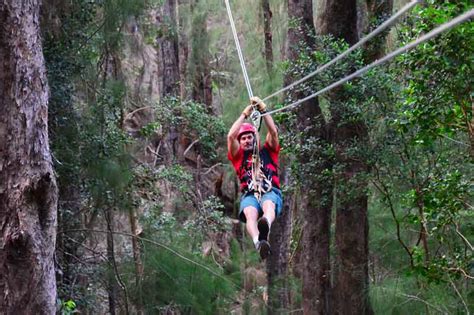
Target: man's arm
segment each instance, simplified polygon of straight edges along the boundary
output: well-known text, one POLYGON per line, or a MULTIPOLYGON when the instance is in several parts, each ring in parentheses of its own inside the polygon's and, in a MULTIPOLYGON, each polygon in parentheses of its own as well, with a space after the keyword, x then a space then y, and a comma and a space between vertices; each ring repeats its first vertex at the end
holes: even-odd
POLYGON ((227 140, 228 152, 230 152, 232 156, 235 156, 237 153, 240 145, 237 138, 238 137, 238 133, 241 126, 245 119, 249 116, 252 111, 253 110, 251 104, 244 109, 244 110, 237 120, 233 123, 232 127, 231 127, 227 136, 227 140))
POLYGON ((267 128, 268 131, 266 137, 266 142, 269 146, 271 149, 276 150, 279 145, 278 132, 277 128, 271 115, 262 116, 267 128))
POLYGON ((239 143, 237 139, 239 129, 242 124, 246 118, 244 114, 242 113, 239 117, 233 124, 229 131, 228 135, 227 136, 227 141, 228 153, 229 151, 233 157, 237 154, 239 147, 239 143))
MULTIPOLYGON (((278 132, 278 131, 272 117, 268 115, 262 117, 267 127, 268 132, 265 141, 270 148, 274 150, 276 150, 279 145, 278 132)), ((266 109, 266 105, 260 98, 256 97, 252 97, 251 100, 252 105, 256 106, 258 110, 262 113, 264 113, 266 109)))

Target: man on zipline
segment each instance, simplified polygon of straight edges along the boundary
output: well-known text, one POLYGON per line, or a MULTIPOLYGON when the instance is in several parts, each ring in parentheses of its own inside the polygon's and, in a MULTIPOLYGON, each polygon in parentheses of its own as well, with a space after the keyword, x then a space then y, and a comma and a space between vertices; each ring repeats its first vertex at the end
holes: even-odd
POLYGON ((246 229, 253 241, 263 260, 271 254, 268 239, 272 222, 281 214, 282 202, 278 172, 279 163, 278 158, 280 149, 277 129, 271 115, 262 116, 268 131, 263 147, 258 147, 258 137, 256 129, 252 124, 244 122, 251 114, 254 109, 261 113, 265 113, 266 105, 257 97, 251 97, 251 104, 246 107, 240 116, 230 128, 227 139, 228 147, 228 158, 232 163, 240 182, 240 188, 242 195, 240 203, 239 219, 246 224, 246 229))

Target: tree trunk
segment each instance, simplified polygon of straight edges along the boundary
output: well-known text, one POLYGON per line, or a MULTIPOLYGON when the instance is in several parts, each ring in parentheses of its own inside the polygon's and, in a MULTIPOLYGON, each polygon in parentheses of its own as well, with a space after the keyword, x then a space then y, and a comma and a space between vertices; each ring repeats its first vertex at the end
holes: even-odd
MULTIPOLYGON (((336 256, 334 270, 334 314, 372 314, 368 293, 368 248, 367 183, 366 176, 368 168, 362 152, 368 137, 367 128, 362 120, 350 107, 345 105, 350 96, 346 92, 341 88, 330 94, 332 119, 331 126, 331 131, 333 135, 338 173, 336 177, 336 223, 335 238, 336 256), (345 117, 351 117, 351 121, 346 121, 345 117)), ((337 39, 344 39, 350 46, 358 42, 357 19, 357 0, 327 0, 318 20, 319 32, 323 34, 331 34, 337 39)))
MULTIPOLYGON (((303 298, 303 314, 327 314, 329 309, 328 299, 330 290, 329 280, 329 253, 331 200, 332 188, 318 176, 328 165, 324 163, 315 165, 314 161, 318 160, 315 155, 319 154, 319 150, 312 152, 301 152, 298 157, 301 170, 299 175, 301 180, 301 205, 302 211, 297 211, 304 216, 300 219, 303 223, 302 248, 303 267, 302 274, 303 286, 302 290, 303 298), (308 174, 307 170, 311 170, 308 174)), ((301 1, 289 0, 288 4, 289 24, 286 55, 290 61, 296 61, 299 56, 299 47, 301 43, 308 47, 315 47, 314 36, 315 32, 312 11, 312 0, 301 1)), ((297 108, 298 128, 302 135, 300 141, 303 146, 310 139, 319 145, 326 146, 328 142, 326 138, 325 123, 317 98, 313 98, 302 104, 297 108)), ((285 85, 299 78, 289 75, 285 79, 285 85)), ((295 93, 292 99, 299 99, 307 95, 303 93, 295 93)))
POLYGON ((158 31, 157 42, 158 76, 161 80, 160 85, 161 96, 179 96, 179 80, 180 76, 179 67, 178 32, 177 25, 177 11, 176 0, 164 0, 157 15, 156 24, 158 31))
POLYGON ((3 314, 55 314, 56 290, 54 260, 54 251, 56 238, 57 190, 48 143, 48 87, 45 71, 39 28, 39 17, 40 1, 25 1, 1 0, 0 5, 0 24, 2 28, 0 35, 0 140, 0 225, 1 229, 0 252, 0 309, 3 314))
POLYGON ((192 16, 192 30, 191 35, 192 41, 191 64, 192 83, 193 87, 192 98, 198 102, 206 105, 209 113, 213 113, 214 111, 212 107, 212 81, 210 67, 209 38, 207 30, 207 9, 196 10, 199 6, 199 0, 192 0, 191 8, 192 16))
MULTIPOLYGON (((180 87, 179 80, 180 76, 179 65, 179 48, 177 22, 177 4, 176 0, 164 0, 157 15, 157 26, 158 30, 157 43, 158 72, 158 77, 161 79, 160 84, 160 94, 162 99, 165 97, 177 97, 180 93, 180 87)), ((176 157, 181 158, 179 144, 179 132, 172 126, 165 134, 162 148, 164 152, 163 154, 166 165, 171 165, 176 157)), ((168 197, 164 197, 167 199, 164 204, 169 205, 171 201, 168 197)), ((167 211, 172 211, 171 206, 165 206, 167 211)))
POLYGON ((108 275, 108 286, 107 288, 108 292, 109 312, 111 315, 115 315, 117 306, 118 294, 117 282, 115 278, 115 272, 114 268, 115 262, 114 250, 113 231, 112 227, 113 217, 112 209, 108 209, 104 211, 107 224, 107 230, 108 232, 106 237, 107 249, 107 258, 110 269, 108 275))
POLYGON ((139 233, 136 210, 135 208, 131 207, 129 210, 129 217, 131 229, 132 236, 132 243, 133 255, 135 266, 135 286, 139 293, 138 300, 136 305, 137 309, 137 314, 144 314, 144 311, 142 295, 141 293, 143 289, 141 283, 143 278, 144 268, 142 260, 141 249, 139 239, 138 240, 139 233))
POLYGON ((273 76, 273 58, 272 37, 271 22, 272 16, 272 12, 270 6, 269 0, 261 0, 261 2, 263 13, 264 38, 264 58, 265 58, 268 75, 271 77, 273 76))
MULTIPOLYGON (((288 267, 290 251, 290 243, 292 231, 291 219, 292 215, 291 211, 293 204, 290 196, 285 196, 283 206, 281 217, 273 223, 272 232, 270 235, 270 241, 272 249, 272 254, 267 260, 268 296, 268 303, 269 307, 268 314, 286 314, 289 310, 290 304, 290 300, 288 282, 288 267)), ((282 181, 287 186, 292 180, 288 171, 281 175, 282 181)))
POLYGON ((341 38, 351 45, 357 42, 359 38, 357 24, 357 1, 351 0, 326 0, 318 15, 316 23, 316 27, 318 34, 323 34, 325 35, 330 34, 337 38, 341 38))
MULTIPOLYGON (((391 16, 393 9, 393 0, 367 0, 368 20, 376 22, 368 25, 367 33, 373 30, 377 26, 381 24, 391 16)), ((389 33, 388 29, 381 34, 380 34, 375 38, 365 45, 364 50, 365 60, 368 64, 382 57, 385 53, 386 39, 389 33)))
POLYGON ((189 0, 178 0, 178 6, 177 10, 178 20, 178 26, 179 32, 178 36, 179 48, 179 61, 178 59, 180 78, 180 99, 187 99, 186 83, 187 73, 187 67, 189 51, 189 46, 187 32, 187 24, 186 26, 187 16, 181 12, 181 8, 188 4, 189 0))
MULTIPOLYGON (((312 13, 313 7, 312 0, 288 0, 288 18, 291 23, 289 23, 286 45, 285 49, 286 59, 291 60, 296 60, 299 54, 298 49, 299 43, 302 42, 309 46, 314 46, 314 38, 310 35, 315 33, 313 17, 312 13)), ((290 76, 286 79, 294 80, 290 76)), ((293 78, 298 79, 300 78, 293 78)))

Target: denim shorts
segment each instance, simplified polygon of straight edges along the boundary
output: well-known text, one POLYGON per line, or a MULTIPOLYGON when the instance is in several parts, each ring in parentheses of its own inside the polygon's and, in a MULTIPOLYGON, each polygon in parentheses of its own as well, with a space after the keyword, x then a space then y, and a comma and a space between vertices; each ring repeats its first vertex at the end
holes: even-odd
POLYGON ((262 195, 259 203, 257 199, 252 192, 248 193, 242 195, 240 202, 239 218, 242 222, 246 222, 245 214, 243 212, 244 208, 251 206, 255 207, 258 211, 258 217, 261 217, 263 214, 263 210, 261 206, 266 200, 272 201, 275 205, 275 213, 277 217, 281 215, 282 207, 282 199, 281 190, 277 188, 273 187, 271 191, 262 195))

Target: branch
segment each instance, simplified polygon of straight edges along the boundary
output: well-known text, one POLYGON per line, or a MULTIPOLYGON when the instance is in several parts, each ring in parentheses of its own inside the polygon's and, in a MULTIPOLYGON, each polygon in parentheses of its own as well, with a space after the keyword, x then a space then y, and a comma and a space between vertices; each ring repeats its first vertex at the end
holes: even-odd
POLYGON ((209 168, 208 169, 206 172, 202 173, 202 175, 206 175, 212 171, 212 170, 218 166, 222 165, 222 163, 218 163, 209 168))
POLYGON ((473 247, 466 237, 459 231, 458 224, 455 224, 456 229, 455 229, 457 234, 461 237, 466 244, 470 247, 471 251, 474 251, 474 248, 473 247))
POLYGON ((375 167, 377 180, 380 184, 381 186, 380 188, 376 181, 372 181, 377 190, 379 190, 385 197, 388 203, 391 213, 396 225, 397 237, 397 239, 402 246, 408 254, 410 258, 410 263, 413 268, 413 259, 411 250, 408 247, 402 239, 401 237, 400 228, 400 223, 396 215, 394 207, 387 188, 380 178, 380 175, 378 167, 375 167))
POLYGON ((414 300, 424 303, 425 305, 430 307, 439 312, 442 314, 446 313, 445 312, 424 300, 418 297, 419 296, 405 294, 401 293, 400 295, 408 298, 414 300))
POLYGON ((463 276, 469 279, 473 280, 474 278, 473 276, 469 275, 466 271, 461 268, 448 268, 445 270, 452 272, 458 272, 462 274, 463 274, 463 276))
POLYGON ((461 301, 465 308, 466 312, 467 315, 470 315, 469 309, 464 299, 457 288, 449 275, 448 274, 449 281, 453 287, 454 289, 454 290, 459 297, 461 301))
POLYGON ((137 112, 142 110, 152 108, 152 106, 144 106, 146 107, 142 107, 134 110, 126 115, 124 119, 123 119, 124 121, 128 119, 132 116, 137 112))
POLYGON ((193 141, 186 149, 183 154, 183 156, 187 156, 186 155, 188 152, 192 147, 192 146, 198 142, 199 142, 199 139, 197 139, 193 141))

